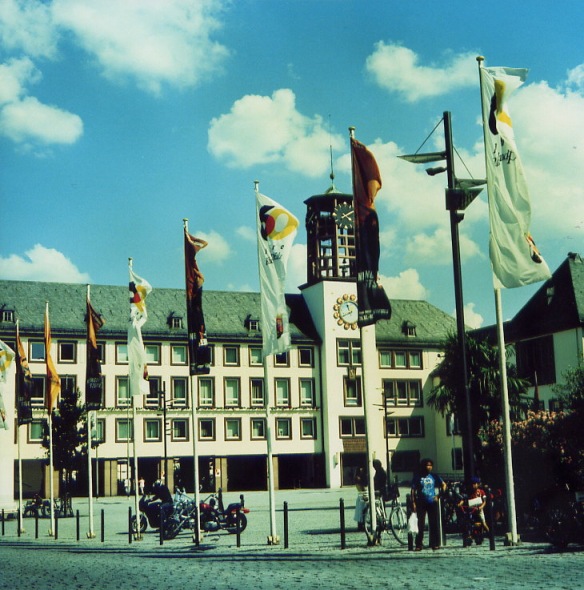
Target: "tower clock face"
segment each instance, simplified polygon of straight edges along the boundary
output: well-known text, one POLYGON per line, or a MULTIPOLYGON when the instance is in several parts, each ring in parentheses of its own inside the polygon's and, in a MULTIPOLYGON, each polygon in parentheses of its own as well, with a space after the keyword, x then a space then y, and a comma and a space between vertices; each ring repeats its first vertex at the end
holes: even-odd
POLYGON ((354 222, 354 214, 353 207, 348 203, 339 203, 335 208, 333 212, 333 216, 338 227, 342 229, 352 229, 354 222))
POLYGON ((353 330, 357 329, 358 311, 358 307, 355 295, 344 294, 344 295, 338 298, 333 306, 333 316, 336 320, 339 326, 343 326, 346 330, 353 329, 353 330))

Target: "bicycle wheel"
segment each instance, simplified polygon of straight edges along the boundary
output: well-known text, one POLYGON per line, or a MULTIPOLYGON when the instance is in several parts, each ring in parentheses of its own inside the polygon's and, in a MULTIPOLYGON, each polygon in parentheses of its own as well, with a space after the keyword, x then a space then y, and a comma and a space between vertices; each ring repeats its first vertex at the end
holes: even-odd
POLYGON ((397 541, 402 545, 406 545, 408 541, 408 534, 407 529, 408 525, 407 520, 407 514, 403 507, 400 505, 392 508, 389 520, 391 532, 397 541))

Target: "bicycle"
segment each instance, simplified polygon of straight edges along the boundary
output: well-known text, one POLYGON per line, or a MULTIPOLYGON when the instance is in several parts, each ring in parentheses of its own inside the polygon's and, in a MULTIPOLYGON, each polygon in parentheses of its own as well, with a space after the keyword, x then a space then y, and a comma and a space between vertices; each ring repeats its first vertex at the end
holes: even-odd
POLYGON ((387 535, 392 534, 396 541, 402 545, 406 545, 408 541, 407 522, 407 513, 399 501, 399 489, 397 483, 390 486, 387 503, 381 496, 379 492, 375 492, 375 500, 377 527, 375 532, 372 531, 370 506, 367 494, 363 494, 363 498, 367 505, 364 514, 364 526, 368 539, 374 541, 381 542, 382 534, 384 531, 387 535), (389 518, 386 507, 389 509, 389 518))

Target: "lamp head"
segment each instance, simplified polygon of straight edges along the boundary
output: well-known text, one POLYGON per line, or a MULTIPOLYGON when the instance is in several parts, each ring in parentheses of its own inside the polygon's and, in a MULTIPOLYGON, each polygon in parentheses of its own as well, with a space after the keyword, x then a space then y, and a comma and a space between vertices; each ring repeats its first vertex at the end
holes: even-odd
POLYGON ((447 171, 447 168, 443 166, 438 166, 440 167, 434 167, 426 169, 426 173, 430 176, 434 176, 436 175, 447 171))

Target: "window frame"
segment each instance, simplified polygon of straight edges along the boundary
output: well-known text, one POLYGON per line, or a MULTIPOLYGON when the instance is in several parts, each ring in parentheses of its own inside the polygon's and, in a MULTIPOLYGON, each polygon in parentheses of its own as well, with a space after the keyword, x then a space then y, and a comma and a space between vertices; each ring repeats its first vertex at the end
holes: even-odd
POLYGON ((250 420, 250 440, 266 440, 267 436, 267 426, 265 418, 252 417, 250 420), (254 424, 260 424, 261 422, 262 428, 262 434, 258 435, 254 434, 254 424))
POLYGON ((240 345, 223 345, 223 365, 227 367, 237 367, 241 365, 240 345), (235 356, 235 360, 228 360, 228 354, 232 352, 235 356))
POLYGON ((316 419, 312 417, 313 418, 300 418, 300 438, 306 440, 317 440, 317 428, 316 419), (312 425, 311 426, 309 435, 305 433, 305 428, 304 428, 308 424, 312 425))
POLYGON ((277 440, 292 440, 292 423, 291 418, 287 417, 277 417, 275 421, 275 425, 276 437, 277 440), (285 425, 283 424, 287 424, 287 434, 280 434, 280 425, 285 425))
POLYGON ((314 368, 314 349, 311 347, 298 347, 298 367, 305 367, 314 368), (304 355, 310 356, 308 361, 302 359, 304 355))
POLYGON ((299 384, 300 406, 305 407, 316 408, 316 387, 314 378, 308 378, 300 377, 299 380, 299 384), (310 401, 306 401, 305 392, 303 385, 308 383, 310 386, 310 401))
POLYGON ((163 438, 162 426, 162 422, 161 418, 145 417, 143 423, 143 443, 156 442, 161 442, 163 438), (157 432, 156 436, 150 436, 148 431, 149 425, 156 425, 157 432))
POLYGON ((263 352, 261 346, 253 346, 249 345, 248 348, 248 356, 249 366, 262 366, 263 362, 263 352), (259 359, 253 356, 259 352, 259 359))
POLYGON ((189 405, 188 400, 189 402, 188 379, 185 377, 171 377, 171 403, 172 407, 183 408, 188 408, 189 405), (184 384, 184 397, 177 397, 176 392, 176 387, 178 383, 184 384))
POLYGON ((58 362, 64 364, 73 364, 77 363, 77 342, 73 341, 58 341, 58 362), (63 354, 66 347, 71 347, 71 352, 70 356, 63 354))
POLYGON ((184 366, 188 365, 188 350, 186 344, 174 343, 170 343, 170 364, 173 366, 184 366), (177 360, 176 350, 180 350, 182 351, 181 355, 184 360, 177 360))
POLYGON ((197 394, 198 398, 198 407, 203 408, 216 408, 216 400, 215 379, 214 377, 204 376, 198 376, 198 390, 197 394), (204 404, 203 401, 202 394, 203 390, 202 383, 210 383, 210 392, 211 400, 209 404, 206 400, 204 404))
POLYGON ((189 438, 189 418, 172 418, 171 421, 171 425, 170 432, 171 436, 170 438, 172 442, 188 442, 189 438), (184 424, 184 432, 185 432, 184 436, 176 436, 175 432, 175 428, 178 423, 184 424))
POLYGON ((350 366, 353 367, 357 367, 362 365, 362 349, 360 340, 344 338, 340 338, 336 340, 337 366, 342 367, 350 366), (344 358, 346 355, 346 361, 344 358))
POLYGON ((46 353, 45 342, 41 340, 28 340, 28 359, 30 363, 41 362, 46 362, 46 353), (42 349, 42 355, 40 354, 42 349))
POLYGON ((128 376, 122 375, 117 375, 116 378, 115 401, 115 406, 118 408, 127 408, 131 406, 131 397, 129 380, 128 376), (126 389, 127 395, 123 397, 120 397, 121 387, 122 383, 126 389), (127 400, 127 403, 121 403, 121 400, 127 400))
POLYGON ((224 441, 242 441, 242 427, 241 418, 225 417, 224 422, 224 441), (234 435, 229 435, 229 427, 230 423, 237 426, 237 433, 234 435))
POLYGON ((354 379, 351 379, 347 376, 343 376, 343 400, 344 406, 353 408, 358 407, 362 407, 363 400, 362 391, 362 381, 360 375, 354 379), (354 384, 354 396, 349 396, 350 390, 354 384))
POLYGON ((133 442, 134 437, 133 424, 133 420, 128 418, 115 418, 115 442, 120 443, 133 442), (120 428, 124 423, 128 429, 128 437, 124 438, 120 437, 120 428))
POLYGON ((265 380, 262 378, 250 377, 250 407, 255 408, 261 408, 265 407, 266 403, 265 386, 265 380), (256 397, 254 394, 258 385, 261 390, 261 403, 258 403, 260 397, 256 397))
POLYGON ((238 377, 224 377, 223 383, 224 391, 224 408, 241 408, 241 379, 238 377), (232 400, 228 400, 228 394, 230 394, 229 387, 227 386, 231 383, 236 384, 236 390, 237 398, 234 404, 232 400))
POLYGON ((291 387, 290 378, 284 377, 275 377, 274 380, 274 385, 275 403, 276 407, 281 408, 291 408, 291 387), (280 384, 285 384, 285 398, 279 398, 281 392, 282 391, 278 389, 280 384))
POLYGON ((365 419, 363 416, 339 416, 339 438, 365 438, 366 434, 366 430, 365 419), (349 427, 350 432, 346 434, 344 433, 343 424, 349 424, 350 428, 349 427), (357 426, 362 424, 362 433, 357 426))
POLYGON ((199 441, 216 441, 216 422, 215 418, 199 418, 198 422, 198 426, 197 433, 199 441), (212 433, 210 436, 202 436, 202 430, 203 424, 207 424, 210 425, 212 433))

